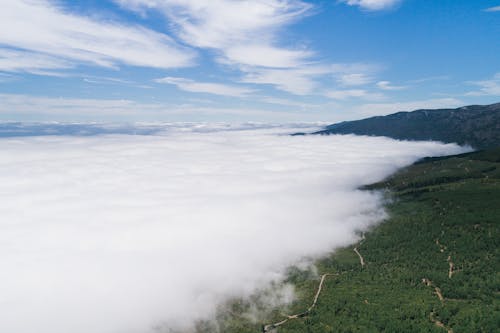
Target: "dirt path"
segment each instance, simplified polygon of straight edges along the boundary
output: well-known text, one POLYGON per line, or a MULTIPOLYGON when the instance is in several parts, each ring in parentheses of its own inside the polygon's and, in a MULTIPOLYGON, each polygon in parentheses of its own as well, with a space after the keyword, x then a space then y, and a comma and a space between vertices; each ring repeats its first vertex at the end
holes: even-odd
POLYGON ((354 251, 358 256, 359 257, 361 266, 363 267, 365 266, 365 262, 364 259, 358 250, 356 246, 354 249, 354 251))
MULTIPOLYGON (((452 260, 451 255, 448 255, 447 260, 447 261, 449 265, 448 274, 448 278, 451 279, 454 273, 455 273, 461 270, 457 269, 456 268, 452 260)), ((440 244, 439 239, 436 239, 435 244, 440 248, 440 252, 443 253, 447 250, 447 247, 440 244)))
POLYGON ((321 293, 324 282, 327 276, 331 275, 333 274, 323 274, 320 281, 317 292, 316 292, 312 305, 308 308, 307 312, 309 312, 315 307, 320 294, 321 293))
POLYGON ((445 300, 445 299, 442 294, 441 289, 436 286, 430 280, 426 278, 423 278, 422 281, 425 285, 430 287, 434 287, 435 293, 439 300, 443 303, 445 300))
MULTIPOLYGON (((435 293, 438 298, 443 305, 445 300, 445 299, 442 294, 441 290, 432 283, 433 282, 428 279, 423 277, 422 282, 427 285, 425 286, 434 287, 435 293)), ((453 333, 453 330, 445 325, 440 321, 434 317, 434 312, 433 310, 430 314, 430 320, 437 326, 441 328, 446 329, 448 333, 453 333)))
POLYGON ((454 263, 452 261, 451 256, 448 256, 447 260, 449 264, 449 268, 448 277, 449 278, 451 279, 454 272, 454 263))
MULTIPOLYGON (((434 288, 434 292, 440 301, 444 306, 445 299, 440 289, 436 286, 429 279, 425 278, 421 281, 428 286, 434 288)), ((453 329, 445 325, 440 321, 434 317, 434 310, 430 314, 430 320, 437 326, 444 329, 449 333, 453 333, 453 329)), ((452 260, 451 255, 448 255, 447 260, 449 266, 448 273, 448 278, 451 279, 454 273, 459 271, 455 266, 452 260)), ((441 253, 445 253, 447 251, 447 247, 441 244, 437 238, 435 242, 438 247, 441 253)))
POLYGON ((261 328, 263 333, 269 332, 274 329, 284 324, 290 320, 301 318, 307 316, 312 310, 315 307, 322 290, 324 282, 326 278, 326 277, 330 276, 339 275, 337 274, 332 273, 322 274, 321 279, 318 288, 312 303, 307 310, 301 313, 296 314, 292 315, 287 315, 285 319, 279 322, 278 322, 271 324, 265 325, 261 328))
POLYGON ((441 288, 435 287, 435 293, 441 302, 444 302, 445 299, 444 298, 440 289, 441 288))

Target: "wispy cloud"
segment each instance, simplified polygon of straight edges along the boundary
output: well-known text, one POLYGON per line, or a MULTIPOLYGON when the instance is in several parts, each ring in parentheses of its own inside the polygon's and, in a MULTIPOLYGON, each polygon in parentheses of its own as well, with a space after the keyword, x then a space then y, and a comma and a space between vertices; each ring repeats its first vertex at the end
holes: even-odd
POLYGON ((479 90, 469 92, 465 95, 470 96, 500 96, 500 73, 496 73, 492 79, 480 81, 472 81, 468 83, 479 87, 479 90))
POLYGON ((484 11, 489 12, 500 12, 500 6, 495 6, 493 7, 492 7, 484 9, 484 11))
POLYGON ((349 5, 354 6, 358 6, 363 9, 365 10, 374 11, 387 9, 392 7, 401 2, 403 0, 339 0, 349 5))
POLYGON ((407 88, 406 86, 402 86, 392 85, 390 81, 380 81, 376 83, 377 87, 383 90, 403 90, 407 88))
POLYGON ((294 67, 306 61, 313 54, 308 50, 288 48, 277 45, 277 31, 283 27, 305 16, 313 6, 305 2, 296 0, 245 1, 223 0, 213 1, 181 0, 114 0, 124 8, 145 12, 152 9, 158 10, 165 15, 169 22, 175 27, 171 31, 185 43, 195 47, 212 49, 218 52, 221 62, 233 64, 268 67, 294 67))
POLYGON ((306 60, 314 54, 310 51, 304 50, 292 50, 274 47, 269 45, 263 45, 256 44, 252 45, 241 45, 232 47, 226 50, 225 55, 229 63, 264 67, 283 68, 293 68, 303 65, 306 60))
POLYGON ((123 64, 135 66, 162 68, 173 68, 189 66, 193 64, 194 52, 178 44, 168 36, 143 27, 126 25, 121 23, 106 21, 68 13, 62 8, 49 1, 4 0, 0 13, 0 56, 2 60, 0 64, 0 70, 36 72, 45 69, 51 70, 64 69, 82 64, 107 67, 117 67, 123 64))
POLYGON ((347 86, 352 86, 365 85, 373 81, 372 77, 366 74, 362 73, 353 73, 349 74, 344 74, 339 77, 337 81, 342 85, 347 86))
POLYGON ((327 91, 324 96, 337 100, 357 99, 374 100, 380 100, 384 98, 384 94, 370 92, 366 90, 362 89, 351 89, 347 90, 337 90, 327 91))
MULTIPOLYGON (((151 89, 152 87, 148 85, 140 84, 136 82, 129 80, 111 77, 107 77, 87 75, 83 75, 83 76, 82 80, 87 83, 91 84, 104 85, 121 85, 128 86, 145 89, 151 89)), ((72 76, 76 76, 78 77, 80 76, 76 74, 72 76)))
MULTIPOLYGON (((24 51, 5 48, 0 47, 0 70, 8 72, 27 72, 36 74, 49 72, 51 70, 69 69, 74 65, 68 61, 58 57, 36 52, 24 51)), ((54 74, 58 75, 55 71, 54 74)))
POLYGON ((439 75, 437 76, 433 76, 425 77, 417 79, 406 81, 409 83, 418 83, 416 84, 423 83, 433 81, 438 81, 449 80, 450 78, 450 76, 446 75, 439 75))
POLYGON ((297 95, 311 94, 318 86, 317 78, 332 73, 328 66, 315 64, 313 60, 315 52, 303 46, 287 46, 280 42, 280 33, 281 29, 311 13, 314 5, 297 0, 245 1, 225 0, 200 2, 193 0, 171 0, 167 1, 151 0, 114 0, 125 8, 146 12, 150 10, 160 11, 173 26, 172 32, 185 43, 193 47, 211 49, 217 62, 223 65, 227 65, 243 74, 240 82, 258 84, 271 85, 280 90, 297 95))
POLYGON ((241 81, 246 83, 265 84, 273 85, 278 89, 296 95, 305 95, 313 93, 317 89, 318 85, 315 79, 325 75, 331 73, 331 69, 327 66, 304 66, 304 67, 289 69, 278 69, 256 68, 243 68, 245 74, 241 81))
POLYGON ((237 86, 217 83, 205 82, 200 82, 189 79, 176 77, 163 77, 165 78, 156 79, 155 82, 160 83, 176 85, 179 89, 190 92, 201 93, 206 93, 225 96, 238 97, 242 97, 247 95, 255 91, 249 88, 237 86))
POLYGON ((300 66, 296 68, 273 69, 267 68, 243 67, 240 69, 245 73, 242 79, 242 82, 261 84, 269 84, 274 86, 278 89, 296 95, 322 94, 319 92, 322 85, 318 82, 320 78, 324 78, 330 76, 336 78, 338 84, 345 86, 354 86, 369 83, 372 79, 372 74, 378 70, 376 66, 368 64, 354 63, 351 64, 341 63, 335 64, 309 65, 300 66))
POLYGON ((265 97, 258 99, 261 101, 265 103, 274 104, 293 107, 297 107, 303 109, 310 109, 324 107, 322 106, 323 105, 306 103, 288 99, 272 97, 267 96, 269 97, 265 97))
POLYGON ((316 93, 322 85, 321 79, 333 75, 339 84, 349 86, 362 85, 372 81, 371 74, 373 68, 361 64, 327 64, 315 60, 316 52, 300 43, 285 43, 281 37, 282 29, 308 15, 313 14, 315 6, 310 3, 298 0, 247 1, 223 0, 202 2, 194 0, 113 0, 124 8, 146 15, 151 11, 162 13, 170 25, 172 34, 189 46, 212 50, 211 54, 218 63, 240 72, 242 76, 239 82, 270 85, 279 90, 296 95, 305 95, 316 93))

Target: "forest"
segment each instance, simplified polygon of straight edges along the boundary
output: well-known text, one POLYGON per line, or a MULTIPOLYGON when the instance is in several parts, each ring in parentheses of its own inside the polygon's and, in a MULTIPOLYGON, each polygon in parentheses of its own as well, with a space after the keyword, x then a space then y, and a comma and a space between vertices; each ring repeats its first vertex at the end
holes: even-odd
POLYGON ((261 304, 265 314, 257 317, 245 314, 251 309, 259 306, 259 294, 252 300, 233 300, 221 307, 216 322, 199 322, 197 330, 201 332, 215 331, 244 333, 256 332, 301 333, 312 332, 465 332, 497 332, 500 325, 500 263, 498 258, 500 237, 500 148, 454 156, 424 159, 379 183, 366 186, 360 190, 384 191, 387 201, 388 219, 363 235, 360 242, 350 247, 339 249, 316 263, 317 274, 290 267, 287 281, 295 286, 298 298, 292 305, 286 308, 267 309, 261 304), (316 305, 307 312, 317 292, 322 274, 326 274, 316 305), (302 314, 293 318, 286 318, 294 314, 302 314), (282 325, 272 325, 286 320, 282 325))

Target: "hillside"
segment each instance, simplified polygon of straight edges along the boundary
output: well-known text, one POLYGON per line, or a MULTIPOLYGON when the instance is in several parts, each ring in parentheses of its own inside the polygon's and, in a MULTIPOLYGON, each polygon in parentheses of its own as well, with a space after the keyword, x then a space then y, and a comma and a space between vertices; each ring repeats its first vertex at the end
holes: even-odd
MULTIPOLYGON (((500 149, 439 158, 425 159, 399 172, 383 182, 367 186, 366 190, 387 189, 389 218, 385 222, 364 235, 364 239, 351 247, 341 249, 317 263, 319 276, 326 275, 316 306, 308 313, 289 320, 275 329, 277 333, 370 332, 429 332, 444 333, 495 332, 500 325, 500 246, 500 149)), ((302 314, 311 304, 318 289, 320 277, 295 269, 291 269, 288 281, 294 285, 300 298, 288 309, 276 309, 260 322, 253 322, 243 314, 254 306, 241 300, 235 300, 219 313, 218 329, 223 332, 249 333, 262 331, 262 324, 278 323, 287 318, 285 314, 302 314)), ((200 323, 199 332, 209 332, 211 324, 206 326, 200 323)))
POLYGON ((385 116, 380 116, 354 121, 349 121, 331 125, 325 129, 313 134, 351 134, 377 136, 384 136, 404 140, 434 140, 448 143, 455 142, 461 144, 468 144, 477 149, 486 149, 500 146, 500 103, 483 106, 467 106, 455 109, 419 110, 411 112, 400 112, 385 116))

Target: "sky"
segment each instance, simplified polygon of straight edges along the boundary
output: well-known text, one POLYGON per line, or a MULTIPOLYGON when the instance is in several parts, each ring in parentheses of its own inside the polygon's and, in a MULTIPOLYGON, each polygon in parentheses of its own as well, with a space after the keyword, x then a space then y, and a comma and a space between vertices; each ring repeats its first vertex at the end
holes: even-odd
POLYGON ((334 122, 421 108, 455 107, 472 104, 488 104, 500 101, 500 0, 328 0, 317 1, 295 0, 263 0, 247 1, 225 0, 3 0, 0 15, 0 121, 179 122, 334 122))

